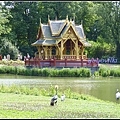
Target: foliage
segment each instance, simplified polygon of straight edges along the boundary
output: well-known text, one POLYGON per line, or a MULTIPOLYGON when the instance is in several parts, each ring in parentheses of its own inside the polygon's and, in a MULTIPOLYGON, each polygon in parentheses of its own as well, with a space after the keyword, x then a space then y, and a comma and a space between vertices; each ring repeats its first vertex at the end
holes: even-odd
POLYGON ((17 47, 12 44, 10 40, 9 42, 9 38, 11 37, 8 37, 11 31, 11 28, 9 24, 9 18, 11 18, 12 17, 8 10, 2 8, 4 7, 1 5, 0 6, 0 55, 5 56, 3 55, 8 55, 9 54, 10 55, 12 59, 16 59, 17 56, 19 51, 18 51, 17 47))
POLYGON ((99 76, 99 71, 95 71, 94 74, 95 77, 99 77, 100 75, 99 76))
POLYGON ((114 67, 114 63, 113 65, 111 64, 99 64, 99 70, 94 72, 94 73, 92 76, 91 70, 88 68, 65 68, 61 69, 51 68, 38 68, 34 67, 32 68, 28 68, 24 67, 24 61, 19 61, 21 60, 15 61, 12 60, 8 61, 2 60, 4 61, 0 61, 1 66, 0 67, 0 74, 6 74, 4 73, 13 74, 20 75, 31 76, 35 76, 52 77, 89 77, 93 76, 94 75, 96 77, 102 76, 103 77, 107 77, 111 76, 116 77, 120 77, 119 65, 114 67))
POLYGON ((19 67, 15 66, 7 66, 3 65, 5 66, 0 66, 0 71, 1 71, 0 73, 16 74, 19 75, 32 76, 36 76, 51 77, 71 77, 69 76, 74 77, 89 77, 91 76, 91 72, 90 69, 84 68, 76 68, 78 69, 74 68, 70 69, 69 68, 65 68, 58 70, 60 69, 46 68, 27 68, 23 66, 17 66, 19 67))
POLYGON ((9 54, 10 55, 10 59, 15 60, 17 59, 19 52, 19 50, 15 47, 17 46, 14 46, 11 42, 6 39, 2 39, 1 42, 1 43, 0 47, 1 45, 0 52, 2 56, 3 57, 8 55, 9 54), (7 42, 4 42, 5 41, 7 42))
POLYGON ((99 58, 100 59, 105 57, 108 58, 110 56, 114 56, 115 54, 116 47, 114 46, 113 45, 113 44, 108 43, 104 42, 104 39, 99 37, 98 36, 97 42, 92 41, 88 41, 93 45, 91 47, 87 48, 86 49, 88 54, 89 52, 88 56, 89 58, 93 58, 94 55, 94 58, 99 58))
POLYGON ((11 29, 6 25, 9 21, 8 18, 9 17, 10 17, 7 13, 6 15, 7 10, 2 10, 2 5, 0 3, 0 35, 6 34, 10 32, 11 29))
MULTIPOLYGON (((112 67, 110 67, 106 65, 103 65, 100 67, 98 73, 99 71, 99 76, 106 77, 112 76, 115 77, 120 77, 120 73, 119 68, 120 70, 119 66, 118 68, 112 67)), ((113 66, 113 65, 112 64, 112 66, 113 66)))

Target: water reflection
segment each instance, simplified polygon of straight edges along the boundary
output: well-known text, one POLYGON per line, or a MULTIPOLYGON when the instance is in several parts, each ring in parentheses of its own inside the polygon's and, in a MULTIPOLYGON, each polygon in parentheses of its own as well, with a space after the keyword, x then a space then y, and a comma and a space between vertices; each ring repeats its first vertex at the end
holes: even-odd
POLYGON ((120 78, 87 78, 76 78, 64 77, 58 78, 60 77, 56 77, 50 78, 52 77, 47 78, 43 77, 26 76, 10 75, 0 75, 0 84, 9 85, 15 84, 18 85, 25 85, 31 87, 47 88, 50 87, 51 83, 52 85, 56 85, 56 83, 59 87, 59 89, 63 89, 64 90, 70 87, 74 92, 82 93, 94 96, 98 98, 103 100, 115 102, 119 103, 120 100, 116 101, 115 95, 117 88, 120 90, 120 78))

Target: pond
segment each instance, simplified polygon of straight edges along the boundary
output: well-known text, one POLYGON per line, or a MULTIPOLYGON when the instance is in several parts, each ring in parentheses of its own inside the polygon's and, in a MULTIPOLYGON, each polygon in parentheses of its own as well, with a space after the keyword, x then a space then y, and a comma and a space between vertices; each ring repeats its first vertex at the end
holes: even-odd
POLYGON ((89 78, 67 77, 48 77, 28 76, 10 75, 0 74, 0 85, 2 84, 6 85, 10 85, 14 84, 19 85, 25 85, 31 87, 47 88, 51 86, 49 85, 58 85, 59 87, 59 89, 63 89, 64 90, 70 87, 72 91, 79 93, 88 94, 86 95, 91 95, 99 99, 107 101, 115 102, 119 103, 120 101, 120 100, 117 101, 115 97, 116 90, 119 89, 120 91, 120 78, 109 77, 104 78, 100 77, 97 78, 93 77, 89 78))

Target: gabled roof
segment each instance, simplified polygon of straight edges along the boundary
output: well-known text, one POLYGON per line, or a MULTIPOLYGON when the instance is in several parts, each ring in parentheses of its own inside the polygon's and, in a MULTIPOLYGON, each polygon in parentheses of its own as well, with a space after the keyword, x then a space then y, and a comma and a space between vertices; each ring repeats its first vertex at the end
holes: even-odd
MULTIPOLYGON (((38 33, 38 37, 41 31, 42 32, 44 39, 52 39, 61 38, 61 35, 63 35, 70 23, 71 24, 72 22, 72 25, 76 33, 78 34, 79 38, 83 38, 81 39, 85 38, 84 31, 82 25, 75 25, 75 22, 74 21, 64 20, 49 20, 47 25, 40 23, 40 28, 38 33)), ((40 38, 39 36, 38 41, 40 38)))
POLYGON ((55 40, 59 39, 59 41, 62 37, 67 31, 70 26, 71 26, 76 35, 84 45, 85 46, 90 46, 91 44, 86 41, 86 36, 85 36, 82 24, 78 25, 75 25, 75 22, 70 20, 69 22, 68 18, 65 19, 67 20, 48 20, 48 24, 47 25, 45 24, 40 23, 40 27, 38 33, 38 37, 36 42, 31 45, 44 44, 55 44, 58 42, 55 40), (40 38, 40 36, 41 35, 44 37, 40 38))
POLYGON ((50 25, 50 29, 53 37, 54 36, 59 35, 62 30, 66 24, 66 20, 62 20, 54 21, 50 20, 49 23, 50 25))
POLYGON ((44 39, 53 39, 60 38, 60 34, 59 36, 52 36, 51 29, 50 31, 50 26, 48 25, 41 24, 42 34, 43 32, 44 39))

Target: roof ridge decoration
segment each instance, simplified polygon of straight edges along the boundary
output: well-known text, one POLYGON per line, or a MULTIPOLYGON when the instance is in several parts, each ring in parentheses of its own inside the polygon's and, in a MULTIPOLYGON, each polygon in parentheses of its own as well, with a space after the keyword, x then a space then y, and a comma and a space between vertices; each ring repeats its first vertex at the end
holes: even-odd
POLYGON ((48 14, 48 25, 50 25, 50 16, 48 14))
POLYGON ((44 40, 45 36, 42 28, 43 26, 43 24, 41 22, 40 24, 38 32, 37 39, 38 41, 40 37, 40 31, 41 29, 41 34, 43 37, 44 40))
POLYGON ((57 15, 55 18, 56 22, 57 20, 57 15))
POLYGON ((40 25, 41 23, 41 17, 40 19, 40 25))
POLYGON ((69 21, 68 18, 68 14, 66 17, 66 23, 70 22, 69 21))

